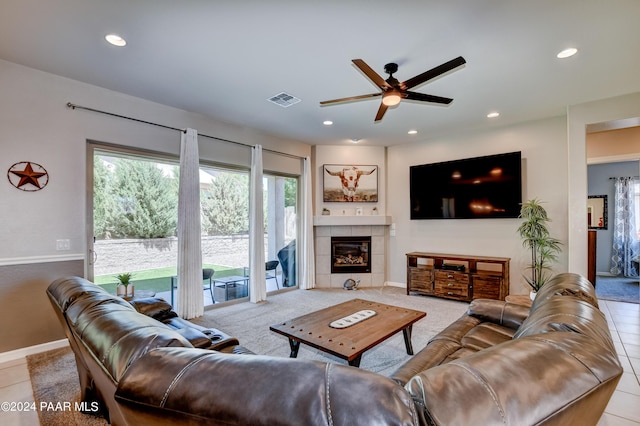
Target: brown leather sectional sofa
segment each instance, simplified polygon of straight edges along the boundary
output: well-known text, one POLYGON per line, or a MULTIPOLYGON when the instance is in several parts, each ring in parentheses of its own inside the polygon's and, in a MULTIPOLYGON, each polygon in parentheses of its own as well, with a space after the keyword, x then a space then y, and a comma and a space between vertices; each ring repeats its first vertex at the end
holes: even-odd
POLYGON ((157 298, 128 303, 77 276, 54 281, 47 291, 76 356, 83 400, 99 400, 114 425, 164 424, 171 425, 414 425, 539 425, 596 424, 623 373, 604 316, 598 308, 593 286, 575 273, 555 276, 539 293, 531 308, 495 300, 474 300, 466 314, 442 331, 389 378, 345 365, 256 355, 239 345, 239 341, 217 330, 209 330, 178 318, 167 303, 157 298))

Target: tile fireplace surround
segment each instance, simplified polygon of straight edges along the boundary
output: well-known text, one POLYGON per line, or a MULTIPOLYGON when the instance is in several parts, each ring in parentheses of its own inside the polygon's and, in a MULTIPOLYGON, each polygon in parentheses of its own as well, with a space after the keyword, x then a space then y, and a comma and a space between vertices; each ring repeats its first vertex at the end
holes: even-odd
POLYGON ((383 286, 385 282, 386 232, 387 225, 340 225, 320 226, 316 224, 315 228, 315 256, 316 288, 342 288, 345 281, 349 278, 360 280, 359 287, 374 287, 383 286), (331 236, 371 236, 371 273, 331 273, 332 258, 331 253, 331 236))

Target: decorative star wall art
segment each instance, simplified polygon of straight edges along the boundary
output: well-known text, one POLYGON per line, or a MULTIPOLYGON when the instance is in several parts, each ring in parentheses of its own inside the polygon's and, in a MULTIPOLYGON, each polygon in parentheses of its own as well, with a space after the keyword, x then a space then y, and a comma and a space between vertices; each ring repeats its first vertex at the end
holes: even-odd
POLYGON ((7 176, 11 184, 18 189, 29 192, 38 191, 44 188, 48 184, 49 176, 45 168, 39 164, 26 161, 28 162, 19 162, 14 164, 8 169, 7 176))

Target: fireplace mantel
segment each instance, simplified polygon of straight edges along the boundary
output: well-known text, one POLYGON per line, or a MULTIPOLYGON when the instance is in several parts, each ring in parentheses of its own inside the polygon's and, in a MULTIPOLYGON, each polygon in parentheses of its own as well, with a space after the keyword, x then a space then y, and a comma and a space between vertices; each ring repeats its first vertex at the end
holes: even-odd
POLYGON ((364 216, 346 215, 342 216, 334 215, 324 215, 320 216, 314 216, 314 226, 348 226, 371 225, 381 225, 386 226, 391 225, 392 221, 391 216, 382 216, 370 215, 364 216))

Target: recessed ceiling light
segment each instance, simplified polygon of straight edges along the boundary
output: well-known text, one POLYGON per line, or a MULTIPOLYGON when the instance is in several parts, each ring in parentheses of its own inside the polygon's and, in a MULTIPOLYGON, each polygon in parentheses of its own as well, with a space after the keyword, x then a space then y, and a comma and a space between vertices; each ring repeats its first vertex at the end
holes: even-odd
POLYGON ((113 34, 109 34, 105 36, 105 39, 111 44, 115 46, 122 47, 126 45, 126 40, 125 40, 121 37, 119 35, 113 34))
POLYGON ((359 143, 360 139, 356 138, 353 138, 349 140, 351 141, 351 142, 355 144, 359 143))
POLYGON ((564 50, 563 50, 556 55, 558 59, 559 58, 562 59, 570 57, 576 54, 578 50, 575 48, 568 48, 564 50))
POLYGON ((323 121, 323 124, 326 126, 330 126, 334 123, 332 122, 334 121, 327 120, 323 121))
POLYGON ((408 134, 413 135, 417 134, 419 132, 416 130, 410 130, 409 129, 408 134))
POLYGON ((487 114, 487 118, 495 118, 499 116, 500 114, 499 112, 493 111, 495 112, 491 112, 487 114))

